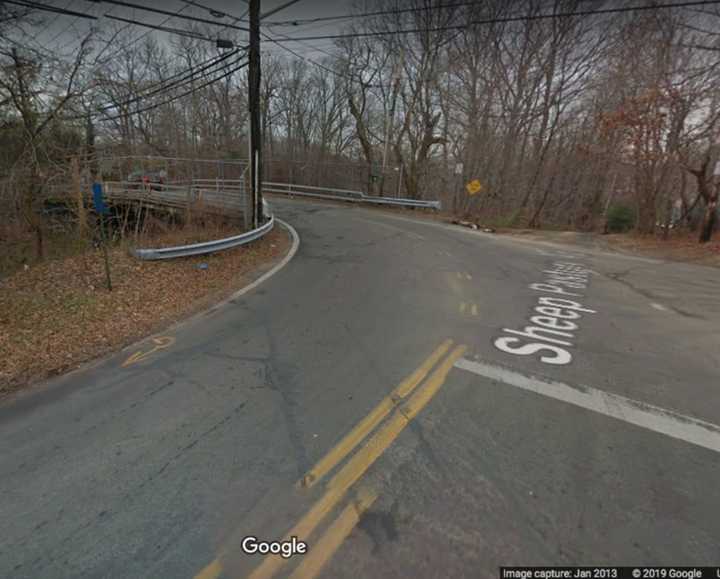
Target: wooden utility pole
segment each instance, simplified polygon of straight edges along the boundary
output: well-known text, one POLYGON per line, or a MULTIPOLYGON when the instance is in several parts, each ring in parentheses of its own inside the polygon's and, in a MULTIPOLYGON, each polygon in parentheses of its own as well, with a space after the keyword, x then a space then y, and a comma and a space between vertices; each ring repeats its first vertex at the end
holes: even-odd
POLYGON ((260 121, 260 87, 261 81, 260 38, 260 0, 249 0, 249 22, 250 26, 249 39, 249 61, 248 72, 250 131, 250 165, 251 219, 252 227, 257 228, 262 222, 262 139, 260 121))

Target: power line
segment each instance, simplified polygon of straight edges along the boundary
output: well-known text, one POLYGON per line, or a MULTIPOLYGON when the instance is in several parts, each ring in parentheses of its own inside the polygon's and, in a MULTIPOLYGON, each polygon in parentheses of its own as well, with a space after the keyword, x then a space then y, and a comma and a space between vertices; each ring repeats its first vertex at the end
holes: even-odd
POLYGON ((352 19, 384 15, 390 15, 414 12, 430 11, 439 9, 478 5, 477 0, 473 1, 468 1, 446 4, 440 4, 428 7, 421 7, 393 9, 375 11, 362 13, 320 17, 273 22, 266 23, 271 26, 296 26, 321 22, 352 19))
MULTIPOLYGON (((35 10, 46 11, 55 14, 54 18, 42 28, 40 32, 33 31, 31 32, 26 31, 20 20, 12 22, 13 27, 29 40, 24 49, 51 60, 61 56, 58 49, 49 49, 46 44, 41 44, 38 40, 39 36, 53 24, 61 14, 70 16, 74 14, 72 11, 67 10, 71 2, 67 4, 65 8, 60 8, 26 0, 8 0, 8 3, 12 2, 17 5, 21 5, 26 9, 25 16, 35 10), (53 10, 45 10, 45 6, 49 6, 53 10), (36 45, 36 48, 30 45, 36 45)), ((66 30, 73 26, 77 19, 73 17, 69 19, 70 25, 66 30)), ((84 19, 96 20, 96 17, 91 17, 83 14, 84 19)), ((4 2, 0 2, 0 7, 3 3, 4 2)))
MULTIPOLYGON (((56 14, 50 21, 46 23, 43 27, 37 34, 38 37, 42 35, 46 31, 56 22, 60 15, 61 14, 56 14)), ((64 6, 63 10, 68 10, 75 0, 69 0, 65 6, 64 6)))
MULTIPOLYGON (((53 48, 50 48, 58 54, 61 54, 66 48, 72 45, 77 41, 77 37, 82 37, 83 33, 79 31, 76 25, 77 19, 70 19, 69 24, 62 30, 56 34, 46 43, 53 48), (72 37, 55 47, 52 45, 72 29, 76 37, 72 37)), ((97 7, 92 7, 93 14, 97 16, 97 7)))
MULTIPOLYGON (((341 73, 301 54, 284 45, 278 43, 263 32, 262 36, 267 40, 274 43, 279 47, 296 57, 325 71, 336 76, 350 80, 356 80, 356 78, 351 75, 341 73)), ((329 55, 329 56, 333 57, 336 56, 321 50, 319 51, 329 55)), ((378 88, 382 85, 371 85, 370 88, 378 88)), ((315 47, 310 46, 311 49, 320 50, 315 47)))
MULTIPOLYGON (((149 30, 142 33, 132 40, 121 46, 118 49, 111 53, 110 58, 114 57, 122 51, 146 37, 150 32, 149 30)), ((111 45, 111 41, 130 26, 130 24, 127 24, 119 30, 112 36, 111 40, 107 42, 105 46, 95 58, 93 62, 97 64, 100 58, 111 45)), ((160 25, 164 25, 174 16, 178 16, 187 8, 187 4, 179 8, 172 16, 169 16, 160 22, 160 25)))
POLYGON ((592 16, 605 14, 634 12, 672 8, 681 8, 706 5, 715 5, 720 4, 720 0, 700 0, 691 2, 615 8, 565 12, 559 12, 552 14, 543 14, 496 18, 472 21, 463 25, 456 25, 388 31, 381 31, 312 36, 290 37, 283 39, 273 39, 277 42, 296 42, 322 40, 369 37, 446 31, 453 30, 463 30, 474 25, 497 24, 562 18, 578 16, 592 16))
MULTIPOLYGON (((248 61, 246 60, 237 66, 217 77, 209 80, 202 84, 192 88, 189 90, 165 100, 145 107, 130 111, 126 114, 120 114, 112 116, 105 116, 102 120, 108 121, 115 120, 135 114, 146 112, 170 103, 196 92, 230 76, 248 65, 248 61)), ((229 64, 237 64, 245 57, 243 57, 229 64)), ((124 103, 120 103, 116 106, 122 106, 124 103)), ((83 116, 82 118, 87 118, 83 116)))
MULTIPOLYGON (((275 44, 280 48, 289 52, 301 59, 304 57, 289 49, 287 47, 277 43, 276 40, 266 33, 262 33, 262 35, 266 40, 275 44)), ((303 42, 301 42, 302 46, 316 52, 320 52, 334 59, 335 55, 323 49, 313 45, 303 42)), ((291 37, 281 33, 275 33, 280 36, 287 39, 291 39, 291 37)))
POLYGON ((237 22, 243 19, 235 17, 230 14, 216 9, 211 7, 206 6, 197 2, 193 0, 181 0, 185 3, 202 9, 208 11, 213 17, 220 18, 227 17, 237 22))
POLYGON ((260 15, 260 19, 261 21, 270 16, 300 1, 301 0, 289 0, 283 4, 260 15))
MULTIPOLYGON (((286 46, 277 43, 277 41, 273 39, 263 32, 262 35, 266 40, 275 44, 279 47, 293 55, 297 58, 310 63, 328 72, 341 76, 345 76, 327 67, 322 64, 302 55, 286 46)), ((351 79, 351 77, 345 77, 351 79)))
MULTIPOLYGON (((231 14, 217 10, 213 8, 200 3, 194 0, 182 0, 185 4, 197 7, 207 11, 212 15, 216 17, 227 17, 231 19, 234 23, 239 23, 243 22, 243 18, 248 14, 247 10, 243 15, 243 17, 237 17, 231 14)), ((231 25, 228 24, 217 23, 217 25, 222 27, 221 30, 223 30, 231 25)))
MULTIPOLYGON (((187 37, 199 40, 204 40, 212 42, 221 42, 221 39, 217 38, 211 38, 191 30, 163 26, 150 24, 131 19, 127 19, 122 17, 105 14, 106 18, 152 29, 169 33, 187 37)), ((232 42, 225 40, 225 42, 232 44, 232 42)))
MULTIPOLYGON (((149 86, 145 88, 143 93, 119 103, 115 103, 94 109, 97 113, 132 104, 156 95, 191 84, 192 82, 199 73, 205 73, 199 76, 204 77, 218 71, 204 72, 224 61, 240 53, 242 49, 237 49, 212 60, 212 62, 201 63, 200 67, 178 72, 164 80, 149 86)), ((220 69, 227 68, 227 64, 220 69)))
POLYGON ((54 6, 26 0, 3 0, 7 3, 49 12, 65 15, 94 20, 98 17, 74 11, 61 8, 54 6))
POLYGON ((125 7, 142 10, 149 12, 165 15, 174 18, 179 18, 191 21, 218 26, 228 27, 243 31, 247 31, 247 28, 219 23, 215 21, 203 18, 175 13, 163 9, 153 8, 134 3, 121 0, 86 0, 87 2, 96 3, 105 3, 125 7))

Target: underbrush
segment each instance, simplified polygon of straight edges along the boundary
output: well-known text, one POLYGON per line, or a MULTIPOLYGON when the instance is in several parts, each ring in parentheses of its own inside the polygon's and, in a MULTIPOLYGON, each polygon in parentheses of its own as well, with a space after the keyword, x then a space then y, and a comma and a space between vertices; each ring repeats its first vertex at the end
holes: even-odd
MULTIPOLYGON (((126 251, 135 248, 154 248, 205 242, 242 233, 243 227, 239 219, 203 211, 199 207, 190 213, 176 214, 144 212, 138 220, 131 216, 116 213, 105 218, 105 231, 110 249, 120 248, 126 251)), ((6 222, 0 226, 0 279, 10 275, 19 270, 34 267, 41 263, 94 252, 101 246, 102 238, 99 222, 91 219, 84 231, 80 232, 76 222, 72 220, 47 219, 43 226, 43 257, 38 259, 36 235, 21 223, 16 221, 6 222)))

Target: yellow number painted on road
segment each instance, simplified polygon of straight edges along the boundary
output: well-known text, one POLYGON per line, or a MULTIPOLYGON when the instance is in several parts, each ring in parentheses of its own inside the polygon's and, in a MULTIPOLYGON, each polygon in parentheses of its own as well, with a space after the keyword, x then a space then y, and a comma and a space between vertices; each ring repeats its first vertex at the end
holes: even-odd
POLYGON ((170 347, 175 341, 175 337, 166 336, 162 336, 151 339, 156 346, 145 352, 141 351, 136 352, 123 362, 122 367, 126 367, 144 360, 157 351, 163 349, 170 347))

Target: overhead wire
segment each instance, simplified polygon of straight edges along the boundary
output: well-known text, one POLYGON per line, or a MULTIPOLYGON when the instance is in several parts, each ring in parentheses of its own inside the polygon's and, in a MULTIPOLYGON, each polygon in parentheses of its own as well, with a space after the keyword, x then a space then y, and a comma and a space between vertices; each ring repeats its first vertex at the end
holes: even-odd
MULTIPOLYGON (((46 23, 43 27, 37 34, 38 37, 48 30, 57 20, 61 14, 56 14, 50 21, 46 23)), ((68 10, 70 7, 76 0, 69 0, 62 10, 68 10)))
MULTIPOLYGON (((242 17, 238 17, 226 12, 221 11, 200 3, 194 0, 181 0, 186 4, 208 11, 212 15, 218 18, 226 17, 231 19, 235 23, 247 23, 244 19, 245 15, 247 15, 247 10, 242 17)), ((229 25, 221 23, 216 23, 217 25, 222 27, 221 29, 227 28, 229 25)), ((248 29, 244 29, 245 31, 249 31, 248 29)))
MULTIPOLYGON (((277 44, 277 46, 299 59, 315 66, 335 76, 347 79, 352 81, 357 79, 354 76, 339 72, 325 65, 299 53, 292 49, 284 45, 275 43, 274 40, 263 33, 260 34, 268 41, 277 44)), ((334 58, 336 55, 319 50, 334 58)), ((369 88, 379 88, 381 85, 373 85, 369 88)), ((317 46, 312 48, 317 50, 317 46)))
POLYGON ((339 20, 345 20, 363 18, 375 16, 401 14, 406 13, 427 11, 467 6, 478 5, 477 0, 442 4, 438 4, 425 7, 420 7, 402 8, 382 10, 360 13, 317 17, 301 19, 297 19, 266 23, 270 26, 297 26, 325 22, 331 22, 339 20))
MULTIPOLYGON (((237 55, 247 49, 247 47, 236 49, 213 59, 209 62, 200 63, 200 66, 191 69, 178 72, 164 80, 153 84, 145 88, 142 93, 119 103, 114 103, 103 107, 95 108, 95 112, 101 112, 122 106, 128 105, 162 93, 186 86, 192 82, 199 73, 204 73, 201 77, 211 74, 218 71, 204 72, 224 61, 237 55)), ((224 68, 220 66, 220 71, 224 68)))
POLYGON ((295 42, 337 39, 372 37, 392 35, 424 33, 454 30, 464 30, 475 25, 495 24, 564 18, 578 16, 594 16, 606 14, 635 12, 675 8, 683 8, 699 6, 720 4, 720 0, 698 0, 689 2, 661 4, 653 4, 640 6, 609 8, 593 10, 570 11, 547 14, 533 14, 476 20, 469 22, 465 24, 433 27, 380 31, 376 31, 295 37, 287 37, 275 40, 279 42, 295 42))
POLYGON ((41 3, 29 0, 3 0, 4 2, 28 8, 33 8, 37 10, 50 12, 60 15, 65 15, 88 19, 97 20, 97 17, 89 15, 79 12, 65 9, 55 6, 41 3))
POLYGON ((239 65, 229 70, 218 77, 209 80, 180 94, 160 102, 130 111, 128 113, 111 116, 106 116, 101 120, 106 121, 115 120, 132 115, 150 111, 190 95, 230 76, 248 65, 247 59, 242 62, 243 56, 241 58, 232 63, 233 65, 237 64, 239 65))
POLYGON ((202 9, 208 11, 213 17, 220 18, 227 17, 237 21, 241 21, 241 18, 235 17, 230 14, 202 4, 193 0, 181 0, 185 3, 202 9))
POLYGON ((218 38, 212 38, 195 31, 187 29, 182 29, 157 25, 141 22, 137 20, 125 18, 108 14, 105 14, 104 17, 109 19, 127 23, 168 33, 200 40, 215 42, 219 40, 218 38))
POLYGON ((157 8, 154 8, 122 0, 85 0, 86 2, 97 3, 103 3, 135 9, 163 15, 195 22, 217 26, 229 27, 237 30, 248 31, 248 29, 246 28, 233 25, 224 25, 208 19, 178 13, 174 13, 170 11, 157 8))
MULTIPOLYGON (((121 46, 111 54, 109 58, 111 58, 135 44, 150 34, 150 30, 143 32, 135 38, 121 46)), ((132 25, 127 24, 115 32, 111 38, 106 44, 105 46, 95 58, 93 63, 97 64, 104 52, 110 47, 112 40, 129 27, 132 25)), ((175 16, 180 15, 189 5, 183 5, 171 16, 169 16, 160 22, 160 26, 164 25, 175 16)))

